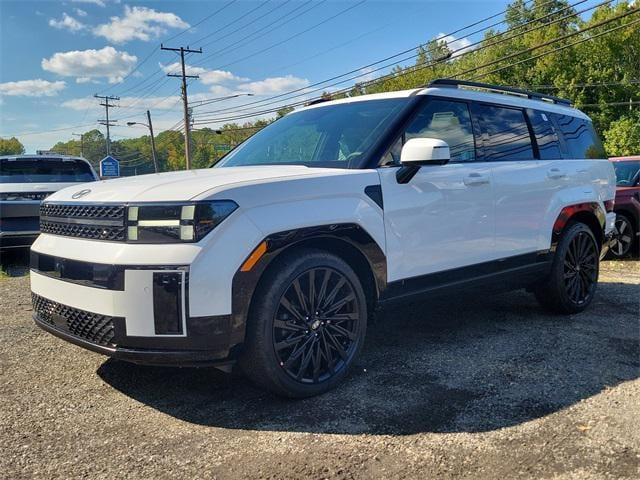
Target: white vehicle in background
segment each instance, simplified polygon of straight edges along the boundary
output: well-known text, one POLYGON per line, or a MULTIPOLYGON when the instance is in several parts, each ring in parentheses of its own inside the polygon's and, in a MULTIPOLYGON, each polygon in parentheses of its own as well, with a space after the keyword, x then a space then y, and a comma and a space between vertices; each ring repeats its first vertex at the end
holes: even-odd
POLYGON ((0 156, 0 249, 19 248, 29 247, 39 234, 39 210, 42 200, 58 190, 74 185, 97 180, 97 176, 88 161, 82 158, 66 156, 52 153, 33 155, 0 156))
POLYGON ((517 288, 530 288, 544 307, 558 313, 577 313, 588 307, 596 291, 599 263, 614 225, 615 174, 588 117, 560 98, 490 85, 440 79, 425 88, 318 103, 293 112, 265 128, 227 155, 215 168, 126 178, 69 188, 52 195, 42 204, 43 233, 32 247, 31 284, 36 324, 53 334, 88 349, 131 362, 166 365, 214 365, 225 368, 237 362, 254 382, 279 394, 296 397, 320 394, 341 381, 363 345, 369 315, 379 304, 450 289, 460 297, 469 287, 485 294, 517 288))

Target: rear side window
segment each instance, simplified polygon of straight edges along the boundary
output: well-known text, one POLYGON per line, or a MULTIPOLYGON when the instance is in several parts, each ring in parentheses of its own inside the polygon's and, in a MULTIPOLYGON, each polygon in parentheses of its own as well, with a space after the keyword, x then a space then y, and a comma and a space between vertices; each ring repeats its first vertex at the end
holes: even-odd
POLYGON ((80 160, 65 160, 54 158, 6 159, 0 159, 0 183, 44 183, 87 182, 95 180, 89 165, 85 162, 80 160))
POLYGON ((549 113, 528 109, 527 113, 529 117, 538 146, 539 153, 542 160, 553 160, 562 159, 563 156, 557 132, 549 113))
POLYGON ((605 159, 606 155, 602 144, 593 127, 592 122, 581 118, 558 114, 551 114, 553 117, 565 141, 568 151, 568 157, 575 159, 605 159))
POLYGON ((509 161, 534 160, 534 153, 530 133, 523 111, 518 109, 486 105, 476 105, 473 110, 480 123, 482 133, 483 161, 509 161))

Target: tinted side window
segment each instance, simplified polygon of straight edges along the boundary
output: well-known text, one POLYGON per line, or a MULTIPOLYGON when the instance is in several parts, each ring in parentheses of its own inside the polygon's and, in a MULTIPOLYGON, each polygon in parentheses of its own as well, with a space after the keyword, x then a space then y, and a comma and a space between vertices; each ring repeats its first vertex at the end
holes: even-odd
POLYGON ((474 112, 478 117, 482 130, 484 161, 534 160, 534 154, 529 129, 522 110, 503 107, 484 105, 475 105, 474 112))
POLYGON ((606 158, 603 146, 595 131, 591 122, 583 119, 566 115, 552 114, 569 150, 569 157, 576 159, 602 159, 606 158))
POLYGON ((405 132, 405 141, 414 138, 433 138, 443 140, 449 145, 452 162, 466 162, 475 160, 475 145, 470 114, 466 103, 441 100, 431 100, 415 119, 405 132))
POLYGON ((562 159, 563 157, 558 135, 549 113, 528 109, 527 113, 529 117, 538 146, 539 153, 542 160, 551 160, 562 159))
POLYGON ((466 103, 444 100, 430 100, 411 123, 400 138, 396 141, 381 161, 382 165, 399 164, 402 146, 408 140, 414 138, 431 138, 443 140, 450 146, 451 162, 467 162, 476 160, 474 136, 469 109, 466 103))

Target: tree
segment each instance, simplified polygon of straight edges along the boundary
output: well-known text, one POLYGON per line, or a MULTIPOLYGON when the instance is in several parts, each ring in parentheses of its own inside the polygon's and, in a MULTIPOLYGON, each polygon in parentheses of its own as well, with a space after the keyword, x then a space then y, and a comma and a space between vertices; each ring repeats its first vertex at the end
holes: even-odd
POLYGON ((613 156, 640 155, 640 112, 637 111, 624 116, 617 120, 612 122, 609 129, 605 133, 605 148, 608 155, 613 156))
POLYGON ((19 155, 24 154, 25 150, 21 142, 15 137, 10 137, 12 138, 6 139, 0 138, 0 155, 19 155))

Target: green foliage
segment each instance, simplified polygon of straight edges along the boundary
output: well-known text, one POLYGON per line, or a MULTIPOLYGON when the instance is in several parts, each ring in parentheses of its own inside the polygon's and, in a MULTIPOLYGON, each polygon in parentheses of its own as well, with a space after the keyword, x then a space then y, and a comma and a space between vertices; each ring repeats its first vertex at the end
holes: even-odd
POLYGON ((613 156, 637 155, 640 151, 640 112, 636 111, 626 115, 611 123, 610 127, 605 133, 605 148, 608 155, 613 156))
POLYGON ((19 155, 24 153, 24 147, 20 141, 16 137, 12 137, 7 139, 0 138, 0 155, 19 155))

